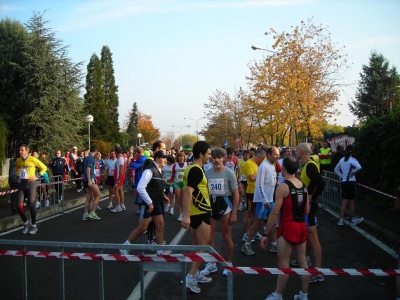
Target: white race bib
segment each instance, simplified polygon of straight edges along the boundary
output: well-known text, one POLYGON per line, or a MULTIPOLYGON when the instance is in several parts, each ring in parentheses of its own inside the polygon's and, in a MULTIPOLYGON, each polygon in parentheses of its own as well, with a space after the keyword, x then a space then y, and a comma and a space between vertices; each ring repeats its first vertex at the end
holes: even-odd
POLYGON ((183 180, 184 172, 177 172, 177 182, 182 182, 183 180))
POLYGON ((19 172, 19 179, 29 179, 28 176, 28 170, 24 168, 21 168, 19 172))
POLYGON ((222 178, 220 179, 209 179, 208 182, 209 191, 211 195, 223 195, 225 194, 224 187, 224 179, 222 178))
POLYGON ((108 172, 108 176, 114 176, 114 168, 109 168, 108 172))
POLYGON ((94 172, 95 176, 97 177, 101 176, 100 169, 95 169, 94 172))
POLYGON ((246 176, 242 174, 241 177, 241 181, 247 181, 246 176))

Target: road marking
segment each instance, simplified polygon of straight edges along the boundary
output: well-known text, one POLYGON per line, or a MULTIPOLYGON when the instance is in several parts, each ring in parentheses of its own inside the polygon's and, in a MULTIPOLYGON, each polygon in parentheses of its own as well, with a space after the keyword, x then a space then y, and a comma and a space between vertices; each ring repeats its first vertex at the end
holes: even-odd
MULTIPOLYGON (((137 300, 141 298, 141 292, 140 281, 133 290, 131 294, 128 298, 127 300, 137 300)), ((169 245, 178 245, 183 236, 187 231, 186 229, 182 228, 181 229, 169 245)), ((146 289, 153 279, 157 273, 158 272, 148 272, 144 278, 144 290, 146 290, 146 289)), ((172 252, 170 251, 164 251, 169 254, 172 252)))
MULTIPOLYGON (((357 226, 352 225, 350 221, 344 220, 344 223, 359 233, 363 236, 370 240, 370 241, 396 259, 397 259, 397 253, 392 249, 386 245, 376 238, 357 226)), ((339 215, 335 212, 326 207, 325 206, 324 210, 328 212, 332 215, 338 218, 339 218, 339 215)))

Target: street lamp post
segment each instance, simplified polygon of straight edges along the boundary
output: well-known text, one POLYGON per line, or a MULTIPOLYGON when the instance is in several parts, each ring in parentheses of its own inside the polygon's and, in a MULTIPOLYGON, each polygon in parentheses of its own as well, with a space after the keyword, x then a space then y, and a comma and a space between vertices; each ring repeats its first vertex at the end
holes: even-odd
POLYGON ((183 147, 182 142, 182 127, 184 126, 176 126, 172 125, 172 127, 176 127, 180 129, 180 135, 181 141, 180 142, 180 146, 183 147))
POLYGON ((139 140, 139 145, 137 146, 140 146, 140 139, 142 136, 142 134, 140 133, 138 133, 137 136, 139 140))
POLYGON ((89 114, 85 117, 86 122, 88 122, 88 142, 89 152, 90 150, 90 126, 93 121, 93 116, 89 114))
POLYGON ((277 52, 269 50, 266 49, 255 45, 253 45, 250 47, 254 50, 260 50, 269 52, 274 53, 276 54, 277 52))
POLYGON ((196 121, 196 131, 197 140, 198 142, 199 138, 198 123, 199 121, 205 119, 205 118, 196 119, 192 118, 186 118, 186 117, 183 119, 192 120, 196 121))

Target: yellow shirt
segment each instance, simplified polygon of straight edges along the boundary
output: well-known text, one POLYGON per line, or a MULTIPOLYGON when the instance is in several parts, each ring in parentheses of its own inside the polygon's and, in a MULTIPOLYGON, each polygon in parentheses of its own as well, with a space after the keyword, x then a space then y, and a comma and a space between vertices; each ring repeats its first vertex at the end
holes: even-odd
POLYGON ((39 174, 43 176, 47 169, 46 165, 45 165, 39 160, 34 157, 29 155, 25 160, 21 157, 17 158, 16 163, 16 174, 19 178, 20 179, 28 179, 36 175, 36 168, 40 169, 39 170, 39 174))
POLYGON ((207 213, 211 211, 211 207, 208 190, 207 180, 203 170, 196 164, 191 164, 185 169, 183 177, 184 188, 189 185, 190 187, 194 189, 192 196, 190 208, 190 215, 193 216, 207 213))
POLYGON ((255 188, 255 181, 251 181, 249 178, 249 175, 256 175, 258 171, 258 166, 252 159, 248 159, 245 163, 244 165, 244 169, 241 171, 245 174, 247 182, 247 186, 246 193, 253 194, 254 194, 255 188))

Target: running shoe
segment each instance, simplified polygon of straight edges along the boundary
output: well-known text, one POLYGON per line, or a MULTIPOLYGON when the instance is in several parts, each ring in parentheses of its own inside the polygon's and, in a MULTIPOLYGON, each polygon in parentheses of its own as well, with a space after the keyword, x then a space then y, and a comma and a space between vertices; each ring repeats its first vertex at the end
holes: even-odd
POLYGON ((174 208, 170 208, 169 213, 171 215, 175 214, 174 213, 174 208))
POLYGON ((189 288, 192 292, 196 293, 200 293, 201 291, 201 290, 198 286, 198 285, 197 281, 193 278, 188 277, 191 276, 188 274, 186 278, 186 288, 189 288))
POLYGON ((312 283, 324 282, 324 276, 322 275, 311 275, 310 278, 309 282, 312 283))
POLYGON ((244 244, 241 249, 242 252, 247 255, 250 256, 254 255, 255 253, 252 249, 250 244, 248 245, 244 244))
POLYGON ((254 237, 256 241, 257 240, 261 240, 262 239, 262 235, 258 232, 257 232, 254 237))
POLYGON ((45 205, 45 207, 48 207, 49 205, 49 200, 46 200, 45 205))
POLYGON ((167 255, 166 251, 165 253, 164 250, 157 250, 156 253, 157 256, 167 255))
POLYGON ((178 222, 182 222, 184 215, 184 213, 182 213, 178 216, 177 220, 178 222))
POLYGON ((122 211, 125 211, 126 210, 126 206, 124 205, 122 205, 120 206, 122 211))
POLYGON ((271 245, 271 247, 269 251, 272 252, 276 253, 277 251, 277 246, 275 245, 271 245))
POLYGON ((267 300, 283 300, 283 299, 282 297, 278 297, 274 295, 276 294, 272 293, 268 295, 266 299, 267 300))
POLYGON ((202 275, 206 275, 204 276, 211 274, 209 273, 214 273, 218 271, 218 269, 215 263, 214 264, 210 263, 207 263, 205 267, 200 273, 202 275))
POLYGON ((129 255, 130 251, 131 250, 123 249, 119 249, 120 253, 120 255, 125 255, 123 256, 129 255))
MULTIPOLYGON (((248 234, 244 234, 243 238, 242 239, 243 242, 246 242, 248 237, 248 234)), ((254 243, 255 242, 255 238, 254 237, 251 239, 251 243, 254 243)))
POLYGON ((97 206, 96 209, 96 211, 101 211, 103 209, 99 206, 97 206))
POLYGON ((91 220, 101 220, 101 218, 94 212, 92 212, 88 214, 88 218, 91 220))
POLYGON ((37 201, 36 204, 35 208, 36 206, 36 209, 40 208, 41 205, 39 201, 37 201))
POLYGON ((88 216, 88 214, 84 214, 82 218, 83 221, 87 221, 90 220, 88 216))
POLYGON ((166 204, 164 210, 166 212, 168 212, 170 207, 170 204, 166 204))
POLYGON ((194 276, 194 280, 195 279, 197 283, 208 283, 212 282, 212 278, 206 277, 203 275, 202 275, 198 270, 194 276))
POLYGON ((110 202, 107 207, 108 211, 109 210, 113 209, 113 204, 110 202))
MULTIPOLYGON (((295 260, 291 260, 290 263, 291 266, 295 266, 298 267, 299 265, 299 264, 296 259, 295 260)), ((312 265, 310 260, 307 259, 307 263, 310 268, 311 268, 312 265)))
POLYGON ((115 213, 123 211, 122 210, 122 208, 121 207, 117 205, 114 209, 111 210, 111 212, 115 213))
MULTIPOLYGON (((300 297, 300 295, 295 295, 294 298, 294 300, 302 300, 300 297)), ((308 300, 308 296, 303 294, 303 300, 308 300)))
POLYGON ((38 229, 36 225, 32 225, 30 228, 29 233, 27 234, 34 235, 37 233, 38 229))
MULTIPOLYGON (((228 272, 230 272, 226 269, 224 269, 222 273, 222 276, 228 276, 228 272)), ((232 267, 234 265, 232 263, 228 262, 227 261, 228 266, 232 267)))
POLYGON ((343 219, 340 218, 337 224, 339 226, 343 226, 344 224, 343 219))
POLYGON ((243 210, 243 206, 241 202, 238 207, 238 210, 241 211, 243 210))
POLYGON ((356 225, 362 222, 363 222, 364 218, 362 217, 358 218, 352 218, 352 221, 351 221, 353 225, 356 225))
POLYGON ((26 224, 24 224, 24 227, 22 231, 23 234, 27 234, 29 232, 31 225, 31 223, 29 222, 26 224))

